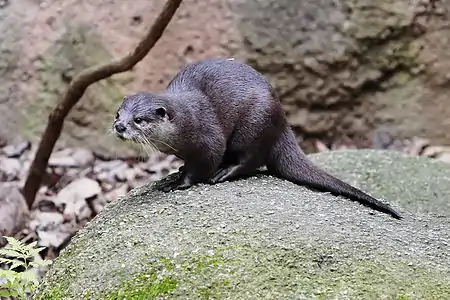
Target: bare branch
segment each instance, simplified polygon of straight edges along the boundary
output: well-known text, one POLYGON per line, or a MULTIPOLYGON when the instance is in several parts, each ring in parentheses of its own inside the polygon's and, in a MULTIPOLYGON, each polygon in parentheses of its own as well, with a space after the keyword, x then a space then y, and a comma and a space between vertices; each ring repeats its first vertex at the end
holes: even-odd
POLYGON ((168 0, 165 5, 162 11, 148 31, 146 35, 133 51, 126 56, 119 60, 86 69, 77 75, 70 84, 59 102, 50 114, 46 128, 41 138, 37 152, 33 161, 30 167, 29 173, 22 192, 30 208, 33 204, 36 194, 41 185, 48 163, 49 158, 62 131, 64 120, 70 111, 83 95, 87 88, 92 84, 115 74, 127 71, 134 67, 139 61, 143 59, 154 46, 161 36, 178 8, 183 0, 168 0))

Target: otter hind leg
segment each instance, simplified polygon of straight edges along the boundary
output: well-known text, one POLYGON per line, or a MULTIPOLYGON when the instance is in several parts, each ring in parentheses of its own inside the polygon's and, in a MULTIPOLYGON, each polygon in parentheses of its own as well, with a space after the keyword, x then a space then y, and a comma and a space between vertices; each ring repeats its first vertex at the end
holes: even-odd
POLYGON ((251 176, 258 173, 258 168, 263 165, 263 159, 254 153, 252 152, 245 153, 238 163, 231 164, 223 166, 222 168, 218 169, 210 180, 211 183, 218 183, 227 181, 231 181, 251 176))

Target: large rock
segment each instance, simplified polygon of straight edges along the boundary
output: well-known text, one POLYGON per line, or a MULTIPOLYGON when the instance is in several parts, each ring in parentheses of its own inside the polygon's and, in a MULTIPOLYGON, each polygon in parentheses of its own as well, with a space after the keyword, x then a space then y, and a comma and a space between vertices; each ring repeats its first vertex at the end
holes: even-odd
POLYGON ((166 194, 153 190, 152 186, 146 186, 133 190, 129 195, 107 205, 100 215, 79 232, 50 269, 35 299, 136 299, 171 298, 262 299, 322 298, 355 299, 381 298, 410 299, 443 299, 450 294, 450 169, 446 164, 422 158, 408 157, 398 153, 370 151, 343 151, 314 155, 313 159, 334 174, 388 202, 405 217, 400 221, 346 199, 312 191, 285 181, 269 177, 260 177, 212 186, 201 185, 187 190, 166 194))
POLYGON ((294 129, 305 138, 335 138, 345 136, 364 139, 375 130, 387 131, 399 137, 425 136, 436 143, 448 143, 450 139, 450 107, 448 97, 449 90, 450 44, 448 37, 450 33, 450 2, 429 0, 422 1, 400 0, 329 0, 307 1, 275 0, 251 0, 241 2, 236 11, 239 16, 239 27, 247 50, 243 55, 249 63, 266 75, 279 93, 294 129))

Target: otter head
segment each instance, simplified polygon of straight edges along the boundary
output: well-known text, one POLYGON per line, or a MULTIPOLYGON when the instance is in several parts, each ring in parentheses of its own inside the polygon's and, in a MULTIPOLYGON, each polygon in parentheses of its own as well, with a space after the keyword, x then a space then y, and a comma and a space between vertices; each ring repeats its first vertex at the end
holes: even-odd
POLYGON ((139 143, 147 144, 154 147, 163 152, 167 153, 172 152, 173 148, 171 145, 171 138, 174 134, 174 127, 171 121, 172 117, 169 102, 166 97, 149 93, 140 92, 129 96, 124 97, 123 101, 117 112, 113 126, 113 130, 116 135, 123 140, 127 140, 139 143))

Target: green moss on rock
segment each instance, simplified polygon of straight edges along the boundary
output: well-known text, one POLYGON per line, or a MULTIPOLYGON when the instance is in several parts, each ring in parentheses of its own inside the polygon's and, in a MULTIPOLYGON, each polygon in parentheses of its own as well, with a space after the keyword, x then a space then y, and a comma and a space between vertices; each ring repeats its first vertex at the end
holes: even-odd
POLYGON ((124 299, 154 299, 158 296, 170 294, 177 286, 177 281, 173 279, 166 277, 158 278, 154 272, 150 274, 142 274, 131 280, 126 282, 119 287, 115 290, 106 296, 98 298, 115 300, 124 299))

